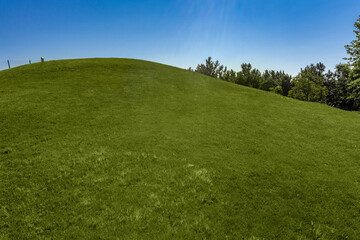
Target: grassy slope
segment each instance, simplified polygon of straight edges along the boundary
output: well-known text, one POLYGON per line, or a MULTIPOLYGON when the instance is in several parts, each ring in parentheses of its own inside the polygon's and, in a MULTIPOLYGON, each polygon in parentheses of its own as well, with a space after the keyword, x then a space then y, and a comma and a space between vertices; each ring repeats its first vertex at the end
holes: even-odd
POLYGON ((0 239, 28 239, 51 237, 58 239, 86 238, 91 239, 228 239, 316 239, 316 235, 326 234, 325 239, 356 239, 360 234, 360 117, 358 113, 341 111, 321 104, 307 103, 217 80, 195 73, 145 61, 118 59, 88 59, 49 62, 24 66, 0 72, 0 239))

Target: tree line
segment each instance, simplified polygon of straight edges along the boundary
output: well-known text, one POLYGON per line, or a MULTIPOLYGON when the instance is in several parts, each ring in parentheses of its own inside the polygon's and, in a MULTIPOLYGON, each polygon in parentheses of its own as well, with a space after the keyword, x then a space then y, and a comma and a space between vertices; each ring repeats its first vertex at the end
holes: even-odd
POLYGON ((217 60, 215 61, 210 57, 205 60, 205 63, 199 65, 194 69, 189 68, 189 70, 197 72, 226 81, 267 91, 271 91, 281 95, 305 101, 325 103, 331 106, 346 110, 359 110, 360 106, 360 18, 354 23, 355 29, 356 39, 345 47, 349 56, 344 58, 348 63, 337 64, 334 71, 328 70, 327 72, 324 63, 311 64, 302 69, 294 78, 283 71, 267 70, 262 72, 255 68, 249 63, 245 63, 241 64, 241 70, 237 72, 222 65, 217 60))

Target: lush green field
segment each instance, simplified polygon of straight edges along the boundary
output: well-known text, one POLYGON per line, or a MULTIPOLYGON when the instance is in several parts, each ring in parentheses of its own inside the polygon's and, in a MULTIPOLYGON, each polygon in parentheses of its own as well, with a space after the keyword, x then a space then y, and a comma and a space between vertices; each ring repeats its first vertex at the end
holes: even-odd
POLYGON ((210 78, 199 74, 159 64, 136 60, 116 59, 88 59, 50 62, 28 65, 0 72, 0 239, 360 239, 360 113, 339 110, 325 105, 304 102, 210 78))

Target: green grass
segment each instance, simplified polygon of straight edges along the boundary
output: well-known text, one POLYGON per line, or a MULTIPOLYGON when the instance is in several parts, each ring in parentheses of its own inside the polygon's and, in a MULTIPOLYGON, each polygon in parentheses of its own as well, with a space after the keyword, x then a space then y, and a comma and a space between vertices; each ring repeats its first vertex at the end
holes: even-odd
POLYGON ((270 93, 225 82, 181 69, 144 61, 123 59, 85 59, 48 62, 28 65, 0 72, 0 239, 311 239, 360 239, 360 113, 343 111, 320 104, 303 102, 270 93))

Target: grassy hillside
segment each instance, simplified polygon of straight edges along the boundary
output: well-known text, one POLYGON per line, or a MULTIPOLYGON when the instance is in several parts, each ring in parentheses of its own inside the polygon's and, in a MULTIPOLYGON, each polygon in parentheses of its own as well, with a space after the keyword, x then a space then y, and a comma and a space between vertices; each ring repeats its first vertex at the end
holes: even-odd
POLYGON ((28 65, 0 72, 0 239, 358 239, 360 232, 360 114, 338 110, 324 105, 304 102, 210 78, 196 73, 150 62, 122 59, 85 59, 50 62, 28 65))

